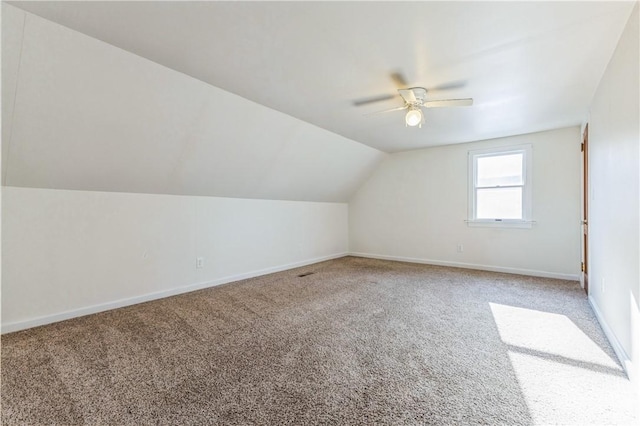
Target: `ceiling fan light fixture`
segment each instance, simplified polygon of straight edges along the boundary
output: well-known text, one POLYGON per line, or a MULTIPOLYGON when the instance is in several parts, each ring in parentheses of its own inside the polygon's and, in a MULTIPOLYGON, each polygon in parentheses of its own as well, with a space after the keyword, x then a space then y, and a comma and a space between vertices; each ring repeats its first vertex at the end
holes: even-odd
POLYGON ((405 117, 405 121, 407 126, 409 126, 413 127, 418 125, 422 123, 422 118, 423 118, 421 110, 418 108, 411 108, 407 113, 405 117))

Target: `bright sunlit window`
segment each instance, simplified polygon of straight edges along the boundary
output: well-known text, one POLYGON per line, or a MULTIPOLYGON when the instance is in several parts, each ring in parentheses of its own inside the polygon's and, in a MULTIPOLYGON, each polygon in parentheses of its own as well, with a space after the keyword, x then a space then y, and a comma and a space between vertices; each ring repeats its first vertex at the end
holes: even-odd
POLYGON ((518 146, 469 151, 469 213, 468 224, 474 226, 531 227, 531 144, 518 146))

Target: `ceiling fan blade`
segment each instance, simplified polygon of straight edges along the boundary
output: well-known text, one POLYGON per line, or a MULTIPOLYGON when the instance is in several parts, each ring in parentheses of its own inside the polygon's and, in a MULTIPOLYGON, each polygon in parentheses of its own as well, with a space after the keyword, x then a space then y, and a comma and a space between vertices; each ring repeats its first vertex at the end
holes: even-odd
POLYGON ((424 102, 422 106, 426 108, 443 107, 469 106, 473 104, 473 98, 466 98, 464 99, 456 99, 440 100, 428 101, 424 102))
POLYGON ((401 72, 395 72, 391 74, 391 78, 399 89, 407 87, 408 84, 405 77, 404 76, 401 72))
POLYGON ((427 90, 430 91, 451 90, 461 88, 466 86, 467 85, 467 81, 463 80, 458 80, 460 81, 454 81, 442 84, 428 88, 427 90))
POLYGON ((373 103, 379 102, 392 99, 397 95, 380 95, 378 96, 372 97, 353 101, 353 105, 356 106, 360 106, 368 104, 373 103))
POLYGON ((381 111, 374 112, 365 114, 365 116, 373 115, 378 114, 395 111, 407 109, 408 105, 405 105, 405 106, 389 109, 381 111))

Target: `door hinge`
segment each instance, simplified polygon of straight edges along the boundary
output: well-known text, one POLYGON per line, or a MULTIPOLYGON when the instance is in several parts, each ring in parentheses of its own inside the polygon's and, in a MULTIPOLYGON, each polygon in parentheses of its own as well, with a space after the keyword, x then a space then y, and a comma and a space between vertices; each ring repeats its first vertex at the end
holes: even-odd
POLYGON ((581 262, 581 272, 585 272, 585 263, 583 262, 581 262))
POLYGON ((581 152, 584 152, 584 143, 581 143, 581 152))

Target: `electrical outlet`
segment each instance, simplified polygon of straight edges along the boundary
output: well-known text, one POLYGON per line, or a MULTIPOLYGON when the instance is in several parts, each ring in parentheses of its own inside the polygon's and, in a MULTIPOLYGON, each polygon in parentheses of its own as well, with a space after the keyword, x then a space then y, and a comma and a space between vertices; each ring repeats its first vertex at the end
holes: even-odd
POLYGON ((464 249, 463 244, 457 244, 457 245, 456 249, 458 253, 462 253, 464 249))
POLYGON ((604 293, 605 291, 605 280, 603 277, 601 280, 601 292, 604 293))
POLYGON ((204 263, 204 259, 201 257, 197 257, 196 260, 196 268, 200 269, 203 268, 204 263))

